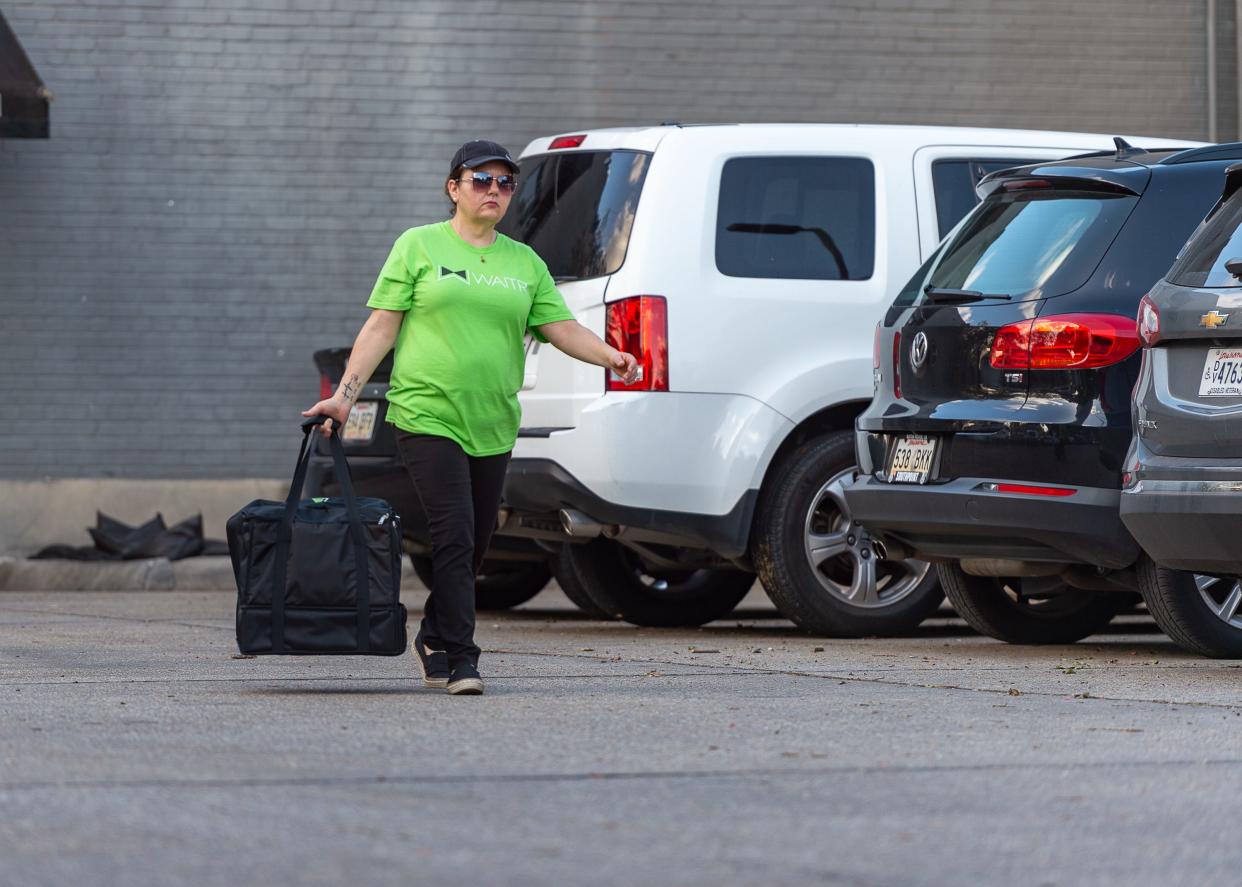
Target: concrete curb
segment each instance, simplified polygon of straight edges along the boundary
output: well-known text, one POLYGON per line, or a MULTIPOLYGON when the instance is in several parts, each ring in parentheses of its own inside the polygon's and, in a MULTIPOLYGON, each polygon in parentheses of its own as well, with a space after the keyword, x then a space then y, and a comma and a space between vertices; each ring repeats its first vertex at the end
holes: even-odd
POLYGON ((0 591, 152 591, 197 590, 213 591, 236 590, 229 557, 206 557, 190 558, 174 562, 161 558, 119 561, 30 560, 3 556, 0 560, 0 591))
MULTIPOLYGON (((174 562, 161 558, 125 561, 34 560, 0 556, 0 591, 236 591, 231 561, 228 556, 215 556, 188 558, 174 562)), ((402 573, 402 590, 425 590, 408 564, 402 573)))
POLYGON ((111 562, 60 560, 32 560, 4 557, 0 562, 0 590, 11 591, 103 591, 107 590, 140 591, 170 590, 174 588, 175 576, 172 563, 164 558, 111 562))

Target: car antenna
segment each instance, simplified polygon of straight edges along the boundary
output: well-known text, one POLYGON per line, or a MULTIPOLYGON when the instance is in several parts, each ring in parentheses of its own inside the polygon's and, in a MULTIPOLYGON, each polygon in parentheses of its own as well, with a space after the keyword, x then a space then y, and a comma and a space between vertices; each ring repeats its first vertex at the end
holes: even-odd
POLYGON ((1134 153, 1142 153, 1142 149, 1136 148, 1128 143, 1123 137, 1115 136, 1113 140, 1116 150, 1115 159, 1120 160, 1134 153))

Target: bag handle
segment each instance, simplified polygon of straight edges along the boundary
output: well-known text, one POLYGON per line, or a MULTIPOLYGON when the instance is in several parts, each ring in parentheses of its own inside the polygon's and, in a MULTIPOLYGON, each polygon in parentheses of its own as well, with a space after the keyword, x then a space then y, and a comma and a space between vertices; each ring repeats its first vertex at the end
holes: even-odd
MULTIPOLYGON (((369 652, 370 643, 370 589, 366 535, 340 435, 341 422, 334 420, 329 441, 336 475, 347 509, 350 534, 354 542, 355 573, 357 606, 356 645, 359 653, 369 652)), ((310 431, 332 418, 318 414, 301 422, 303 437, 295 469, 278 532, 275 555, 276 571, 272 605, 272 637, 273 653, 284 653, 284 612, 287 564, 292 537, 293 522, 302 493, 312 451, 310 431)))

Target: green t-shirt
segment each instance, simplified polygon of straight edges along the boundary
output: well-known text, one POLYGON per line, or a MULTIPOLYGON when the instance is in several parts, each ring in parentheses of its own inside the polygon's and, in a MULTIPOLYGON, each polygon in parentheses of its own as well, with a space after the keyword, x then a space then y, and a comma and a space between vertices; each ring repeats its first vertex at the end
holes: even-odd
POLYGON ((524 335, 529 332, 546 343, 537 326, 574 318, 555 287, 545 263, 529 247, 498 233, 492 246, 477 249, 461 239, 448 221, 407 230, 397 239, 367 302, 367 307, 406 312, 395 345, 386 419, 405 431, 449 437, 472 456, 488 456, 510 451, 515 443, 521 415, 517 394, 523 384, 525 361, 524 335))

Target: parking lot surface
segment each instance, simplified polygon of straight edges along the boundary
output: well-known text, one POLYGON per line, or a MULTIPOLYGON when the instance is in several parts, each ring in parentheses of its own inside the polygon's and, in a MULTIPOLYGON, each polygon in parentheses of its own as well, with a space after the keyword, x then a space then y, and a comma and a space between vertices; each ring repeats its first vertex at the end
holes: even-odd
POLYGON ((586 620, 552 587, 518 610, 479 618, 486 696, 460 699, 420 687, 410 658, 239 658, 233 639, 233 596, 224 592, 0 594, 0 882, 6 885, 467 884, 851 885, 1074 884, 1161 885, 1236 883, 1242 852, 1231 836, 1242 790, 1242 669, 1182 654, 1142 616, 1124 617, 1109 633, 1072 647, 1018 648, 979 638, 953 618, 933 619, 911 638, 846 641, 807 638, 778 616, 757 589, 733 617, 699 630, 659 630, 586 620))

